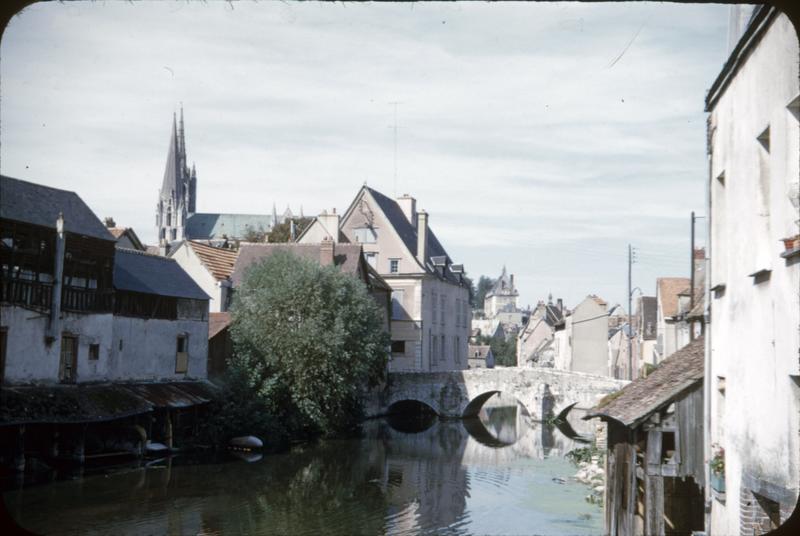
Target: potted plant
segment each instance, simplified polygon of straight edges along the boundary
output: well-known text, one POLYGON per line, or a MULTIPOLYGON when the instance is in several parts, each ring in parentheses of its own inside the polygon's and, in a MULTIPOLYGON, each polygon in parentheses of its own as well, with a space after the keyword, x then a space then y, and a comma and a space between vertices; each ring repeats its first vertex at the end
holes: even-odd
POLYGON ((800 248, 800 235, 795 235, 795 236, 784 238, 782 240, 784 244, 785 250, 789 251, 790 250, 800 248))
POLYGON ((724 448, 715 444, 713 447, 713 455, 709 463, 711 471, 711 479, 710 486, 716 491, 720 493, 725 493, 725 471, 724 448))

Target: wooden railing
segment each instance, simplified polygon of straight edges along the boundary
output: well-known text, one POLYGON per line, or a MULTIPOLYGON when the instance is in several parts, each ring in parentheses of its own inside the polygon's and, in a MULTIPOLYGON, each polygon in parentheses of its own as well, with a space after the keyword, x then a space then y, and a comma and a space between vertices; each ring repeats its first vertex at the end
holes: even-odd
POLYGON ((52 302, 52 284, 48 283, 18 279, 7 279, 3 278, 0 282, 0 301, 7 302, 29 306, 35 308, 49 309, 52 302))
MULTIPOLYGON (((50 309, 52 302, 53 284, 43 282, 20 279, 1 278, 0 283, 0 301, 17 304, 38 309, 50 309)), ((61 309, 65 311, 78 312, 111 312, 113 308, 113 292, 109 290, 88 289, 72 287, 63 287, 61 309)))
POLYGON ((82 312, 111 312, 113 308, 113 292, 109 290, 90 289, 71 287, 64 287, 62 293, 62 298, 61 309, 65 311, 82 312))

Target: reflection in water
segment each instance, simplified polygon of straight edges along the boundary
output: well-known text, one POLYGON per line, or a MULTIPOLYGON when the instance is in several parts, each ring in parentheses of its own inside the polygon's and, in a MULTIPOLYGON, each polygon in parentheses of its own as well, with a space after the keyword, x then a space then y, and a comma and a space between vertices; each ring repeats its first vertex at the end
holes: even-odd
POLYGON ((409 434, 408 421, 396 429, 383 420, 367 421, 360 439, 326 441, 295 448, 289 454, 269 455, 255 462, 229 461, 222 463, 190 464, 171 460, 110 475, 63 481, 7 492, 3 498, 11 513, 24 527, 42 534, 161 534, 165 533, 222 534, 410 534, 429 533, 468 534, 481 533, 594 534, 602 531, 601 510, 583 500, 585 489, 577 483, 557 484, 553 478, 570 476, 575 469, 561 456, 574 446, 571 440, 538 423, 531 423, 517 407, 489 406, 478 419, 482 439, 493 438, 495 444, 489 446, 473 435, 461 421, 435 421, 409 434))

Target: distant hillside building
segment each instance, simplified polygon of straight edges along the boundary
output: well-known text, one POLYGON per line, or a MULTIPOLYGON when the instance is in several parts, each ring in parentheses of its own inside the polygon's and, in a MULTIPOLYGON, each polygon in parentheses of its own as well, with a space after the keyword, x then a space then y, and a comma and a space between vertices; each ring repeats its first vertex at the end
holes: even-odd
POLYGON ((196 240, 218 245, 231 241, 243 240, 268 233, 273 227, 295 217, 289 207, 279 216, 274 203, 272 214, 246 214, 196 213, 197 185, 197 176, 194 164, 189 169, 186 149, 183 110, 181 109, 179 122, 173 115, 173 126, 163 180, 156 209, 156 226, 159 246, 162 254, 166 255, 175 243, 185 240, 196 240))

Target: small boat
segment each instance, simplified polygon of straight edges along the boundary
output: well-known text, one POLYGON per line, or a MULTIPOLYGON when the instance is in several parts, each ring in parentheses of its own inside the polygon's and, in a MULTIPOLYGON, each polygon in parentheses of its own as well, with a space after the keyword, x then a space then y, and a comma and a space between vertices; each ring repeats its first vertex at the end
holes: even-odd
POLYGON ((230 440, 228 444, 231 447, 239 449, 251 450, 252 449, 259 449, 263 448, 263 444, 262 440, 254 436, 241 436, 239 437, 235 437, 230 440))
POLYGON ((146 446, 146 450, 148 454, 159 453, 164 453, 169 452, 170 448, 162 443, 147 441, 146 446))

